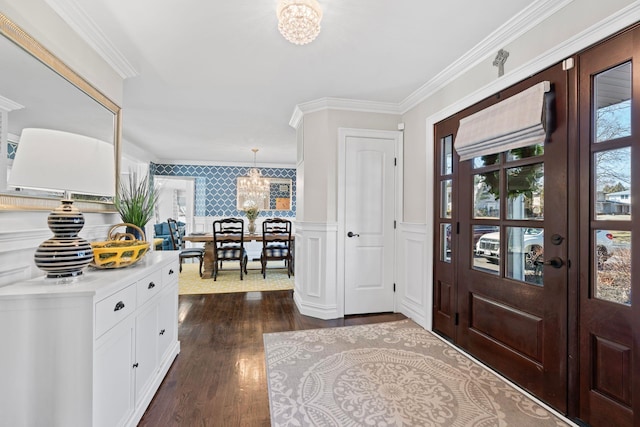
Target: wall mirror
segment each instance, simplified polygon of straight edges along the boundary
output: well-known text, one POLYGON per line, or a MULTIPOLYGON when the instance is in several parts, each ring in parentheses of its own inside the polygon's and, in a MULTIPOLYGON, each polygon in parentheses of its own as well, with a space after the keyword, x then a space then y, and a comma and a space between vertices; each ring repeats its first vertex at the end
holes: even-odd
MULTIPOLYGON (((3 74, 0 80, 0 156, 0 210, 23 210, 52 209, 59 205, 59 194, 33 191, 18 191, 7 187, 7 177, 10 172, 12 160, 8 159, 19 144, 19 138, 23 128, 29 127, 46 128, 76 133, 96 138, 113 144, 116 167, 114 171, 117 182, 120 153, 120 108, 7 18, 0 13, 0 65, 3 74)), ((100 211, 114 211, 112 203, 80 198, 78 206, 83 212, 100 211)))
MULTIPOLYGON (((257 201, 259 210, 287 211, 291 210, 292 202, 292 180, 288 178, 271 178, 267 177, 269 184, 269 195, 263 199, 257 201)), ((245 200, 245 197, 237 192, 237 209, 242 211, 245 200)))

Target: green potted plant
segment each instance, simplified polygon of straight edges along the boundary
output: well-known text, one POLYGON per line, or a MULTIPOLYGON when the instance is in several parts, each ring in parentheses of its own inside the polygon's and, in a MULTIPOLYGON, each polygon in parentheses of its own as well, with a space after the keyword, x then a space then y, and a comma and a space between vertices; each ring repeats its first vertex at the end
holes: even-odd
MULTIPOLYGON (((116 208, 120 215, 123 222, 135 225, 144 230, 145 225, 152 219, 156 203, 159 195, 155 189, 150 183, 149 176, 145 175, 139 177, 136 172, 129 172, 127 179, 121 179, 114 203, 116 208)), ((139 233, 133 229, 126 232, 131 232, 140 240, 139 233)))

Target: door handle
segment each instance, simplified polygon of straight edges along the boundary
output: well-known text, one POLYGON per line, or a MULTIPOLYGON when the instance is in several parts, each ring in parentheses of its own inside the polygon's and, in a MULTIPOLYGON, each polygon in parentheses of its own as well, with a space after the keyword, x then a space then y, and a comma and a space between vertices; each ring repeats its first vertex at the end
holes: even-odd
POLYGON ((538 265, 542 264, 543 265, 547 265, 556 268, 560 268, 565 264, 563 260, 558 257, 554 257, 550 259, 542 262, 537 262, 538 265))
POLYGON ((351 238, 354 237, 359 237, 359 234, 354 233, 350 231, 347 233, 347 237, 351 238))

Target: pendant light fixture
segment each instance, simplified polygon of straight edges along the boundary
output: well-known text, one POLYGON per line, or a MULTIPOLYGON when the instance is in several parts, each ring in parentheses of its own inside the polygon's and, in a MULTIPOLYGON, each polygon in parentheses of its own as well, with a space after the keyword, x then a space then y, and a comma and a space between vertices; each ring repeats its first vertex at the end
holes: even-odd
POLYGON ((259 150, 258 148, 254 148, 251 150, 254 154, 254 166, 249 171, 247 176, 239 177, 237 181, 237 187, 238 194, 244 198, 244 200, 252 200, 259 206, 261 206, 264 199, 268 197, 270 188, 269 180, 263 177, 261 172, 256 165, 256 155, 259 150))

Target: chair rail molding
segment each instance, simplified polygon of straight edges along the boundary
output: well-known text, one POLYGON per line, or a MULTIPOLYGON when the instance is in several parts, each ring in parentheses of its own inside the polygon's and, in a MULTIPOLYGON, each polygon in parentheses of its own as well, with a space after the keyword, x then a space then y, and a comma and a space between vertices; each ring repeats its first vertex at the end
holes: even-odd
POLYGON ((344 314, 338 303, 336 251, 338 223, 323 223, 295 221, 295 272, 294 301, 298 309, 302 314, 326 320, 330 319, 341 318, 344 314))
POLYGON ((432 314, 433 286, 430 279, 431 275, 432 261, 428 252, 428 244, 426 224, 418 223, 407 223, 401 222, 398 226, 396 248, 396 285, 397 311, 407 316, 426 329, 431 331, 432 323, 432 314))
MULTIPOLYGON (((13 230, 0 232, 0 254, 7 252, 13 252, 17 250, 34 249, 38 247, 43 241, 52 237, 54 233, 48 228, 33 228, 29 229, 15 231, 13 230)), ((85 225, 80 233, 82 237, 89 241, 96 240, 105 240, 111 225, 85 225)))
POLYGON ((31 277, 32 266, 27 264, 20 265, 10 264, 6 264, 3 260, 3 267, 0 267, 0 287, 19 281, 27 280, 31 277))
MULTIPOLYGON (((33 216, 40 220, 32 222, 27 214, 26 225, 19 221, 7 221, 7 227, 0 231, 0 287, 22 280, 27 280, 43 274, 42 270, 37 269, 32 257, 40 244, 53 236, 53 232, 46 226, 46 217, 37 214, 33 216), (20 226, 28 227, 20 230, 20 226)), ((95 224, 89 225, 85 224, 81 232, 82 237, 90 241, 104 240, 109 231, 110 224, 95 224)), ((15 216, 21 214, 18 212, 9 212, 6 216, 15 216)))

